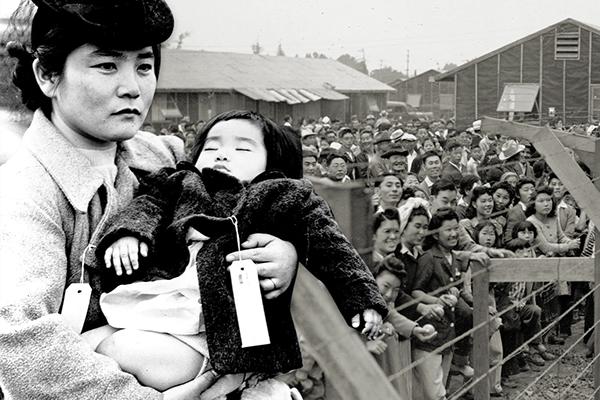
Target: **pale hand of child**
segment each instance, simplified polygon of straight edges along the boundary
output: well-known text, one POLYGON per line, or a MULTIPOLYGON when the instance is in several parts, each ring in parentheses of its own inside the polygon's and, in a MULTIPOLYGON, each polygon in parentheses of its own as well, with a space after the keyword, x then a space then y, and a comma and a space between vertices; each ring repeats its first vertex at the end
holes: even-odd
POLYGON ((384 353, 387 348, 387 344, 383 341, 379 339, 374 339, 376 340, 367 341, 366 344, 367 350, 371 353, 376 355, 380 355, 384 353))
POLYGON ((212 369, 198 376, 191 381, 181 385, 174 387, 163 392, 163 400, 196 400, 200 398, 202 393, 212 386, 220 376, 212 369))
POLYGON ((453 307, 456 305, 457 301, 457 297, 451 294, 442 294, 439 299, 442 303, 449 307, 453 307))
POLYGON ((131 275, 133 271, 139 269, 139 255, 146 258, 148 254, 148 245, 136 238, 131 236, 127 236, 117 240, 105 251, 104 259, 106 268, 114 267, 116 274, 121 277, 124 268, 127 275, 131 275))
MULTIPOLYGON (((363 313, 363 317, 365 324, 365 326, 361 333, 367 336, 368 339, 372 340, 378 336, 381 328, 382 322, 382 318, 380 314, 374 310, 370 309, 366 309, 363 313)), ((360 325, 360 314, 356 314, 352 319, 351 323, 353 328, 358 328, 360 325)))
POLYGON ((448 289, 448 293, 458 298, 460 297, 460 290, 456 287, 450 287, 452 288, 448 289))

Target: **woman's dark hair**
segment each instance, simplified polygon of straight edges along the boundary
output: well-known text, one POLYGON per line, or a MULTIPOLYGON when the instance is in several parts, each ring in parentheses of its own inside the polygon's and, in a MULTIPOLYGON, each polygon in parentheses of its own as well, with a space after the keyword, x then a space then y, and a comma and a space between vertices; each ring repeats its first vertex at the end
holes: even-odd
POLYGON ((508 207, 512 206, 515 202, 516 194, 512 186, 512 185, 505 181, 501 182, 498 182, 493 185, 491 189, 492 191, 492 195, 498 190, 503 190, 507 192, 509 197, 509 202, 508 207))
POLYGON ((408 225, 415 217, 420 216, 425 216, 429 222, 430 217, 428 212, 426 208, 422 206, 419 206, 414 208, 408 218, 407 223, 408 225))
POLYGON ((471 174, 467 174, 462 176, 459 186, 458 190, 461 195, 465 196, 473 187, 475 183, 480 181, 480 178, 478 176, 471 174))
POLYGON ((551 218, 556 216, 556 212, 557 204, 553 195, 553 191, 550 187, 546 186, 542 186, 537 188, 532 200, 528 206, 525 212, 526 216, 530 216, 535 214, 535 205, 538 194, 545 194, 551 197, 552 204, 552 209, 548 215, 551 218))
POLYGON ((493 196, 493 189, 489 187, 485 186, 478 186, 472 190, 471 200, 471 204, 474 208, 474 204, 475 204, 477 199, 482 196, 486 194, 491 196, 492 198, 493 196))
POLYGON ((485 221, 480 221, 473 229, 473 239, 478 245, 478 238, 481 231, 485 228, 489 226, 490 226, 494 229, 494 233, 496 237, 495 243, 495 247, 498 243, 500 238, 499 238, 497 233, 496 230, 496 226, 489 220, 483 220, 485 221))
MULTIPOLYGON (((9 55, 17 60, 13 73, 12 79, 13 83, 21 92, 22 103, 31 111, 41 108, 48 117, 51 111, 51 100, 41 90, 36 80, 32 65, 35 58, 39 59, 39 67, 45 75, 60 77, 63 72, 67 57, 77 48, 87 43, 98 45, 98 47, 105 48, 101 43, 97 43, 93 38, 67 24, 55 24, 43 33, 36 36, 36 42, 32 44, 32 51, 27 50, 21 43, 9 42, 6 47, 9 55)), ((37 12, 32 21, 32 30, 37 29, 43 32, 45 27, 48 23, 45 19, 53 17, 44 12, 37 12), (36 25, 42 25, 38 29, 36 25)), ((152 49, 154 54, 154 73, 158 77, 160 65, 160 45, 153 45, 152 49)))
POLYGON ((518 232, 519 232, 527 230, 532 231, 534 235, 534 239, 535 237, 536 239, 538 234, 536 226, 531 222, 526 220, 525 221, 521 221, 516 224, 515 225, 512 230, 511 235, 512 239, 514 239, 518 238, 518 232))
POLYGON ((257 125, 263 134, 264 143, 267 154, 266 170, 276 170, 282 172, 286 177, 291 178, 298 179, 302 177, 302 155, 300 139, 293 133, 289 131, 281 129, 275 122, 264 116, 253 111, 239 110, 232 110, 217 115, 206 122, 198 134, 192 150, 190 158, 193 163, 197 161, 201 152, 204 147, 207 137, 210 131, 217 123, 236 119, 247 120, 257 125))
POLYGON ((382 260, 375 265, 373 269, 373 274, 376 279, 380 274, 386 271, 394 275, 402 281, 404 280, 406 276, 405 264, 392 253, 388 255, 382 260))
POLYGON ((434 233, 443 225, 444 221, 450 221, 454 220, 459 221, 459 217, 453 209, 449 207, 443 207, 435 211, 437 212, 431 216, 428 227, 429 231, 425 239, 423 248, 427 250, 434 246, 437 242, 437 240, 434 236, 434 233))
POLYGON ((397 221, 400 225, 400 218, 398 210, 395 208, 390 208, 377 213, 374 215, 373 228, 373 234, 375 234, 381 225, 384 221, 393 220, 397 221))

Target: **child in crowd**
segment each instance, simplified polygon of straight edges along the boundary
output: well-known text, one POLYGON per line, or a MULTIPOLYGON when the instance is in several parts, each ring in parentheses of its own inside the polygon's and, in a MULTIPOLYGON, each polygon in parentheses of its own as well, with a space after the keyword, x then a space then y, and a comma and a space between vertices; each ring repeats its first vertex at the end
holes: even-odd
MULTIPOLYGON (((327 286, 344 317, 356 327, 363 322, 362 332, 372 338, 378 334, 382 316, 387 315, 387 307, 370 272, 358 254, 341 232, 324 200, 315 195, 309 182, 290 178, 301 178, 300 146, 273 122, 259 114, 247 111, 232 111, 218 115, 206 123, 197 138, 192 154, 193 163, 179 164, 176 169, 164 169, 147 178, 143 192, 110 222, 96 251, 97 261, 91 268, 90 281, 94 289, 102 293, 100 304, 110 326, 100 328, 106 335, 95 350, 115 359, 124 370, 133 374, 144 384, 162 390, 184 384, 207 368, 208 359, 213 367, 223 377, 210 389, 220 396, 244 387, 250 379, 259 380, 271 374, 300 367, 301 359, 294 327, 289 309, 292 291, 288 288, 278 297, 263 300, 270 344, 243 348, 225 255, 238 249, 251 232, 269 233, 291 242, 299 252, 299 260, 327 286), (167 370, 163 366, 164 356, 180 361, 181 368, 167 370), (142 335, 145 349, 143 354, 134 354, 142 335), (195 241, 191 255, 187 245, 195 241), (121 274, 121 265, 125 266, 127 274, 121 274), (105 260, 106 268, 100 266, 100 260, 105 260)), ((270 279, 274 290, 279 282, 270 279)))
MULTIPOLYGON (((532 292, 532 285, 526 282, 516 282, 496 285, 497 303, 499 311, 512 307, 514 308, 503 315, 503 342, 505 354, 510 354, 525 342, 531 339, 541 331, 541 308, 536 305, 533 297, 525 298, 532 292)), ((552 354, 548 353, 539 336, 529 343, 526 349, 517 359, 520 371, 528 370, 527 363, 539 366, 545 366, 545 360, 551 360, 555 358, 552 354)), ((531 258, 533 253, 529 242, 523 239, 516 238, 506 243, 506 248, 515 253, 516 258, 531 258)), ((509 368, 508 374, 517 371, 509 368)))

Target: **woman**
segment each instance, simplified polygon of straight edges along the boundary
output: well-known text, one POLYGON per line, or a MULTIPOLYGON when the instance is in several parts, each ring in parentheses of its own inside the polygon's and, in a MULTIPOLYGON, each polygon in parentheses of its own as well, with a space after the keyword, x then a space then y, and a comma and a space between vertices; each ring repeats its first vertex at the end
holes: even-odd
POLYGON ((500 224, 504 228, 506 227, 508 210, 512 207, 515 201, 515 194, 514 187, 510 183, 506 182, 498 182, 492 186, 492 193, 494 204, 494 217, 500 224))
MULTIPOLYGON (((139 182, 134 172, 142 174, 175 164, 184 158, 182 142, 172 137, 160 137, 138 131, 148 112, 156 85, 161 43, 169 37, 173 28, 173 18, 167 5, 161 0, 133 0, 126 2, 90 1, 86 5, 36 0, 37 10, 32 22, 31 53, 21 46, 10 45, 9 54, 18 58, 14 82, 21 89, 24 104, 35 113, 31 125, 23 137, 23 150, 0 169, 0 266, 2 279, 0 285, 0 381, 8 397, 27 399, 47 398, 170 399, 184 398, 182 393, 171 391, 163 393, 141 386, 133 376, 120 371, 112 360, 94 353, 78 334, 105 324, 98 307, 98 293, 90 293, 83 268, 97 239, 95 234, 108 218, 131 199, 139 182)), ((258 265, 262 288, 273 298, 288 288, 295 272, 296 254, 290 245, 271 236, 255 235, 243 245, 242 257, 268 262, 258 265), (283 286, 274 291, 268 277, 283 279, 283 286)), ((210 371, 194 379, 197 395, 214 381, 215 374, 210 371)))
POLYGON ((580 239, 569 239, 564 233, 558 221, 556 213, 556 205, 554 197, 554 191, 550 188, 546 186, 538 188, 532 202, 526 210, 527 220, 534 224, 538 232, 536 243, 537 247, 544 255, 548 256, 565 255, 568 251, 579 249, 580 239))
POLYGON ((373 264, 381 262, 388 254, 393 254, 400 240, 400 219, 397 209, 393 208, 389 208, 375 214, 373 225, 373 264))
MULTIPOLYGON (((467 232, 476 243, 478 238, 474 235, 474 229, 477 224, 483 221, 489 221, 494 224, 498 238, 502 237, 503 228, 501 224, 491 217, 494 207, 493 193, 491 188, 480 186, 474 188, 472 192, 470 210, 471 208, 470 215, 475 215, 471 218, 467 218, 460 221, 460 225, 464 228, 462 232, 467 232)), ((460 243, 464 242, 466 238, 461 238, 460 243)))
MULTIPOLYGON (((538 188, 532 202, 526 210, 527 220, 531 222, 536 228, 538 233, 535 242, 538 250, 548 257, 559 256, 563 256, 580 248, 580 239, 569 239, 564 233, 558 220, 556 203, 554 197, 554 190, 546 186, 543 187, 538 188)), ((559 281, 557 287, 558 301, 561 315, 569 308, 571 300, 571 289, 569 283, 564 281, 559 281)), ((572 312, 570 312, 559 321, 559 335, 571 335, 572 312)))
POLYGON ((381 212, 386 209, 397 208, 403 193, 403 183, 400 178, 393 174, 387 174, 375 180, 375 190, 374 199, 377 199, 377 207, 376 212, 381 212))

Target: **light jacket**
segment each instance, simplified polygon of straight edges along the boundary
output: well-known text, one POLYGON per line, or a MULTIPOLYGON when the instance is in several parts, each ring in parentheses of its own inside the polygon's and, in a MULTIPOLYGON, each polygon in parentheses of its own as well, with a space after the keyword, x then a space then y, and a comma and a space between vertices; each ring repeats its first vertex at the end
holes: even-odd
MULTIPOLYGON (((60 315, 64 293, 69 284, 80 281, 81 258, 98 225, 132 199, 138 181, 131 169, 154 171, 161 167, 172 166, 184 158, 182 141, 173 137, 159 137, 140 131, 134 138, 118 144, 116 163, 118 169, 115 186, 104 185, 102 176, 91 168, 90 162, 60 134, 39 109, 24 136, 22 149, 0 169, 0 385, 8 399, 157 399, 163 396, 155 390, 141 386, 133 376, 121 371, 115 361, 96 353, 80 338, 79 334, 67 326, 60 315)), ((103 324, 96 300, 92 298, 83 331, 103 324)))

